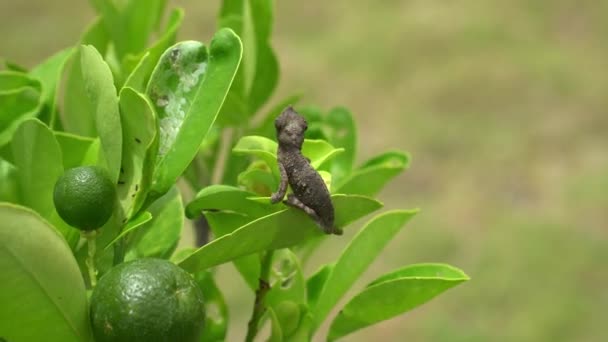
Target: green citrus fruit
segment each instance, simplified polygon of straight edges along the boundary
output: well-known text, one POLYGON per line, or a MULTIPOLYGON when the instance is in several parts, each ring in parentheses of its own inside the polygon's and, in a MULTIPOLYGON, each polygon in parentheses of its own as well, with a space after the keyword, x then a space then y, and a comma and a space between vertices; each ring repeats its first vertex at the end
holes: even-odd
POLYGON ((111 216, 113 211, 116 194, 115 186, 109 178, 104 169, 96 166, 83 166, 67 170, 56 182, 54 190, 54 203, 59 216, 68 224, 82 230, 93 230, 99 228, 105 224, 111 216))
POLYGON ((185 271, 167 260, 150 258, 144 258, 121 264, 113 268, 100 279, 91 296, 91 319, 95 341, 100 342, 140 342, 170 342, 177 341, 184 342, 199 341, 204 321, 204 305, 202 292, 191 276, 185 271))

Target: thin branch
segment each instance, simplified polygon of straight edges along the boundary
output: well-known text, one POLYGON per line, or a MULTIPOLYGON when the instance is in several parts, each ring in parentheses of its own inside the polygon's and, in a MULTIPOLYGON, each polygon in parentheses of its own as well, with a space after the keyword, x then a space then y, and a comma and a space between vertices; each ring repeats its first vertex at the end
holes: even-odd
POLYGON ((274 251, 271 250, 266 252, 262 258, 260 275, 258 288, 255 294, 255 299, 251 317, 248 326, 247 335, 245 341, 249 342, 253 341, 258 332, 259 322, 266 310, 266 307, 264 302, 266 294, 270 291, 269 277, 272 264, 273 255, 274 251))

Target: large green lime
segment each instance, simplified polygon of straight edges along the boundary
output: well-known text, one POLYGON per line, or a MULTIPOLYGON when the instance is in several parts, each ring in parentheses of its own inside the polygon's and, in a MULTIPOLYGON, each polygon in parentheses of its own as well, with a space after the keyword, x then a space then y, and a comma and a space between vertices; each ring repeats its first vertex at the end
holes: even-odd
POLYGON ((116 190, 114 185, 109 178, 104 169, 96 166, 83 166, 67 170, 58 180, 55 185, 54 192, 54 203, 59 216, 68 224, 82 230, 93 230, 99 228, 105 224, 108 220, 111 217, 116 199, 116 190))
POLYGON ((101 278, 94 290, 91 299, 91 318, 94 335, 97 342, 178 342, 190 342, 198 341, 202 332, 204 320, 204 304, 201 290, 189 274, 169 261, 160 259, 146 258, 132 261, 116 266, 101 278))

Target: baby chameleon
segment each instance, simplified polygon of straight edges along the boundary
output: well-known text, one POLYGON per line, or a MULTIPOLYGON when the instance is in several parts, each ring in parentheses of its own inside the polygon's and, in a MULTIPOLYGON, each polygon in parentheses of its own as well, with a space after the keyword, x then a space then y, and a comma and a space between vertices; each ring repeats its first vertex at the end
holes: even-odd
POLYGON ((302 155, 301 150, 304 139, 304 134, 307 129, 307 121, 290 106, 279 115, 275 121, 278 143, 277 159, 281 178, 278 191, 272 194, 271 199, 272 204, 277 203, 283 199, 286 193, 288 182, 294 193, 288 195, 284 203, 291 206, 302 210, 307 214, 328 234, 342 235, 342 231, 334 226, 334 210, 329 191, 320 175, 312 166, 307 158, 302 155))

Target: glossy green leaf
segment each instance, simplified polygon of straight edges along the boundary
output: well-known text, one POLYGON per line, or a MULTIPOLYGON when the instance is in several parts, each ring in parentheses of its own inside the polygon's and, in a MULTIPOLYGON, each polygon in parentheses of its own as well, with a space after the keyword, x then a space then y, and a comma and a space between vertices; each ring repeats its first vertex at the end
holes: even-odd
POLYGON ((61 122, 66 132, 73 133, 82 136, 94 138, 98 136, 95 123, 94 110, 86 92, 82 71, 82 65, 81 60, 82 54, 81 49, 76 49, 69 60, 67 70, 66 68, 65 92, 66 96, 63 97, 63 107, 60 116, 61 122))
POLYGON ((239 174, 237 180, 238 184, 243 186, 250 191, 255 193, 259 196, 265 196, 270 197, 273 191, 278 188, 278 180, 264 161, 253 161, 247 169, 239 174))
POLYGON ((41 89, 41 86, 39 81, 23 72, 8 70, 0 70, 0 92, 4 92, 22 88, 27 87, 31 87, 41 89))
POLYGON ((95 139, 64 132, 56 131, 53 132, 62 152, 64 169, 72 168, 84 165, 97 165, 100 145, 99 139, 95 139))
POLYGON ((308 279, 306 284, 307 290, 307 299, 309 307, 314 308, 319 298, 327 280, 332 271, 333 264, 325 264, 318 270, 308 279))
POLYGON ((226 100, 226 106, 222 108, 218 121, 225 125, 238 125, 248 120, 270 97, 278 82, 279 68, 276 56, 270 45, 270 35, 272 30, 273 12, 274 2, 266 0, 257 1, 230 0, 232 1, 224 1, 220 13, 219 27, 230 27, 243 39, 244 51, 243 60, 237 74, 233 85, 226 100))
MULTIPOLYGON (((276 142, 268 138, 260 136, 245 136, 239 140, 233 149, 233 153, 252 156, 262 160, 272 167, 274 173, 278 176, 277 159, 276 155, 278 146, 276 142)), ((343 151, 343 149, 336 149, 325 141, 319 140, 312 140, 306 139, 303 144, 302 149, 302 153, 305 157, 309 158, 313 167, 318 168, 326 162, 343 151)))
POLYGON ((311 165, 315 168, 319 168, 326 162, 332 159, 343 152, 345 150, 341 148, 335 148, 330 144, 326 141, 322 140, 312 140, 306 139, 302 147, 302 154, 311 160, 311 165))
POLYGON ((50 225, 34 212, 25 208, 4 203, 0 205, 0 294, 0 329, 2 337, 8 341, 46 341, 50 339, 60 341, 90 341, 90 333, 86 292, 82 276, 68 246, 50 225))
POLYGON ((270 337, 268 338, 268 342, 284 342, 284 337, 283 332, 281 328, 281 324, 276 313, 271 307, 266 307, 266 316, 270 319, 271 329, 270 337))
POLYGON ((212 185, 202 189, 186 207, 186 215, 191 219, 200 216, 203 210, 229 210, 250 215, 256 218, 270 213, 278 209, 270 205, 265 205, 247 199, 256 195, 236 187, 225 185, 212 185))
POLYGON ((55 54, 42 63, 31 70, 30 75, 41 82, 42 88, 41 100, 46 106, 49 113, 49 126, 54 128, 56 112, 56 105, 58 94, 58 89, 60 85, 61 77, 65 64, 73 53, 75 49, 69 48, 61 51, 55 54))
POLYGON ((18 171, 17 167, 4 159, 0 158, 0 179, 2 180, 0 183, 0 202, 20 203, 19 178, 18 171))
POLYGON ((325 121, 325 115, 323 111, 319 108, 315 106, 303 106, 296 109, 300 115, 304 117, 308 124, 308 128, 306 132, 306 138, 310 139, 314 139, 329 140, 330 136, 326 133, 324 119, 325 121))
POLYGON ((24 66, 13 61, 8 60, 2 57, 0 57, 0 65, 3 65, 5 69, 11 71, 15 71, 25 73, 27 73, 28 69, 28 68, 24 66))
POLYGON ((144 93, 151 74, 162 55, 169 47, 175 43, 177 32, 183 20, 184 12, 182 9, 178 8, 172 11, 168 19, 167 26, 162 36, 146 51, 136 55, 130 55, 126 56, 123 62, 123 72, 129 74, 124 86, 132 88, 139 92, 144 93))
POLYGON ((363 227, 344 250, 330 272, 321 292, 312 311, 316 328, 322 323, 333 308, 361 275, 365 271, 400 230, 408 220, 416 214, 418 210, 396 210, 383 213, 376 216, 363 227))
POLYGON ((300 317, 296 331, 292 333, 289 337, 289 342, 308 342, 312 340, 311 334, 312 320, 312 316, 305 305, 300 305, 299 309, 300 317))
POLYGON ((166 0, 134 0, 128 1, 118 6, 115 1, 99 0, 93 0, 91 1, 97 10, 103 17, 103 26, 105 30, 111 37, 120 60, 129 53, 136 53, 142 51, 145 47, 152 32, 157 29, 166 4, 166 0))
POLYGON ((125 259, 128 260, 145 257, 155 257, 168 259, 175 250, 179 241, 184 223, 182 199, 177 187, 173 187, 170 191, 156 201, 147 209, 152 214, 153 219, 147 222, 139 228, 129 237, 127 253, 125 259))
POLYGON ((335 186, 333 192, 338 193, 357 194, 369 196, 376 196, 388 182, 409 166, 409 155, 401 152, 394 151, 385 153, 373 158, 366 162, 359 168, 355 170, 346 178, 335 186))
POLYGON ((141 227, 146 223, 152 219, 152 215, 149 211, 144 211, 130 220, 123 228, 122 232, 113 240, 104 247, 104 250, 110 248, 122 238, 133 232, 137 229, 141 227))
POLYGON ((80 50, 81 54, 81 69, 83 81, 87 96, 94 114, 96 131, 99 134, 102 150, 104 154, 105 166, 112 181, 117 182, 121 166, 122 144, 122 134, 117 94, 114 86, 112 74, 109 68, 97 50, 91 46, 81 46, 80 50))
POLYGON ((137 92, 131 88, 126 87, 121 90, 119 100, 121 122, 123 139, 121 168, 117 184, 117 193, 126 218, 129 218, 140 209, 150 188, 156 153, 154 141, 156 134, 156 122, 153 109, 146 96, 137 92))
POLYGON ((239 35, 241 35, 243 30, 242 25, 242 18, 244 10, 244 0, 224 0, 220 9, 219 18, 220 23, 219 26, 222 27, 229 27, 235 31, 239 35), (236 22, 234 18, 238 18, 240 21, 236 22))
MULTIPOLYGON (((268 41, 263 42, 259 42, 255 49, 257 49, 256 62, 253 78, 249 92, 249 102, 248 111, 251 113, 256 113, 268 100, 276 88, 279 77, 279 63, 276 55, 268 41)), ((271 1, 250 1, 254 3, 269 2, 271 1)))
MULTIPOLYGON (((227 262, 242 256, 259 252, 264 250, 286 248, 303 242, 315 236, 324 235, 313 221, 304 213, 296 209, 291 208, 265 216, 237 229, 232 233, 221 237, 200 248, 187 258, 178 264, 189 272, 194 272, 227 262)), ((335 209, 335 226, 340 228, 380 208, 382 204, 373 199, 361 196, 333 195, 332 199, 335 209)))
POLYGON ((21 203, 33 209, 48 220, 59 230, 71 247, 75 247, 79 237, 79 231, 69 226, 57 215, 53 201, 53 192, 56 181, 63 173, 62 155, 60 147, 51 130, 37 119, 31 119, 22 123, 16 131, 11 144, 16 165, 19 170, 18 175, 21 203))
POLYGON ((461 271, 448 265, 436 264, 427 264, 423 265, 412 265, 383 277, 385 281, 372 283, 348 302, 331 324, 328 340, 334 340, 360 329, 397 316, 425 303, 445 291, 469 279, 469 277, 461 271))
MULTIPOLYGON (((216 239, 231 233, 238 228, 257 218, 258 217, 252 217, 245 214, 227 211, 206 211, 204 215, 216 239)), ((237 270, 241 275, 251 290, 255 291, 258 286, 258 281, 261 267, 259 258, 257 254, 253 254, 240 257, 233 260, 232 261, 237 270)))
POLYGON ((31 119, 22 123, 17 130, 11 143, 15 164, 19 170, 19 185, 21 192, 23 204, 33 209, 44 217, 49 218, 54 209, 53 199, 53 193, 55 182, 63 173, 62 157, 60 148, 51 130, 37 119, 31 119))
POLYGON ((331 110, 326 117, 325 122, 329 129, 330 142, 337 148, 343 148, 344 152, 337 156, 332 163, 331 171, 334 179, 337 183, 352 171, 357 149, 357 139, 355 122, 351 113, 348 109, 342 107, 338 107, 331 110))
MULTIPOLYGON (((298 257, 288 248, 284 248, 274 252, 273 257, 270 281, 271 289, 268 293, 265 301, 270 305, 276 306, 283 301, 290 301, 303 305, 306 301, 306 284, 298 257)), ((288 331, 284 332, 289 335, 288 331)))
POLYGON ((201 342, 224 341, 226 337, 227 329, 229 318, 228 307, 222 294, 213 277, 212 273, 208 271, 203 271, 195 274, 195 279, 204 294, 205 310, 205 320, 203 332, 200 340, 201 342))
MULTIPOLYGON (((221 125, 237 125, 247 119, 248 113, 247 108, 248 100, 245 85, 244 69, 248 58, 250 47, 245 45, 246 41, 243 41, 243 50, 244 48, 243 58, 235 76, 224 103, 218 116, 218 123, 221 125)), ((219 28, 230 28, 242 39, 248 38, 244 33, 244 24, 245 0, 224 0, 220 11, 219 28)))
POLYGON ((300 263, 296 255, 288 249, 282 249, 274 252, 270 279, 271 289, 267 294, 265 301, 267 305, 273 308, 275 312, 282 331, 285 337, 288 337, 295 332, 299 325, 301 312, 300 305, 306 305, 306 283, 302 271, 300 263))
POLYGON ((160 126, 159 157, 155 171, 153 187, 154 193, 163 194, 186 169, 198 151, 201 143, 212 125, 223 102, 234 77, 242 55, 242 47, 239 38, 230 29, 222 29, 216 33, 211 42, 209 57, 203 44, 195 42, 182 42, 167 50, 163 55, 151 78, 147 92, 154 103, 160 126))
POLYGON ((42 104, 41 99, 41 94, 42 90, 40 82, 31 78, 24 73, 13 71, 0 71, 0 148, 11 140, 13 134, 19 125, 24 121, 37 115, 42 104))
POLYGON ((243 136, 232 149, 235 154, 251 156, 262 160, 268 164, 272 169, 274 174, 278 176, 277 161, 276 155, 278 146, 276 142, 268 138, 260 136, 243 136))
POLYGON ((98 16, 87 28, 84 32, 80 40, 80 45, 92 45, 99 51, 101 55, 106 55, 107 50, 110 39, 108 32, 105 30, 102 16, 98 16))
POLYGON ((268 100, 276 88, 279 77, 279 63, 277 57, 270 44, 270 35, 273 18, 272 17, 273 1, 269 0, 260 1, 258 0, 249 0, 256 39, 255 52, 255 63, 252 80, 250 86, 248 98, 249 98, 249 104, 248 108, 251 114, 257 112, 268 100))

